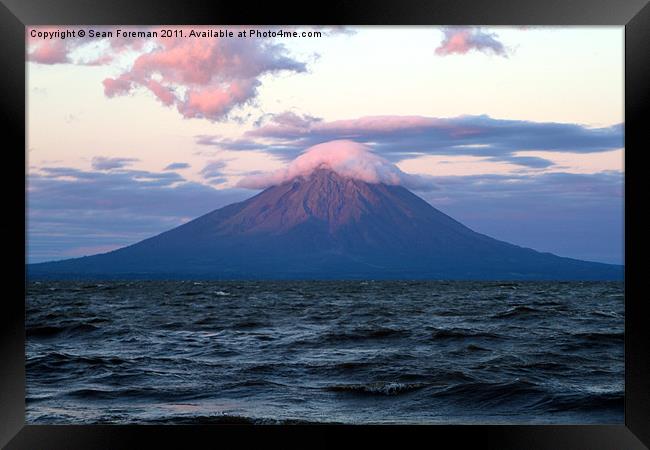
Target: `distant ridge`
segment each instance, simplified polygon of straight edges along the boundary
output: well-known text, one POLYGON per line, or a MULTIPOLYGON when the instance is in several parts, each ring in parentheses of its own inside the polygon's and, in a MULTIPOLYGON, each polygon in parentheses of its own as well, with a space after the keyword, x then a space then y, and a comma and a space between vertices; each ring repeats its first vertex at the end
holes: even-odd
POLYGON ((248 200, 221 208, 159 235, 111 252, 87 257, 28 265, 28 279, 456 279, 479 280, 623 280, 624 267, 565 258, 506 243, 475 232, 435 208, 402 186, 367 182, 343 176, 326 168, 319 168, 311 173, 269 188, 248 200))

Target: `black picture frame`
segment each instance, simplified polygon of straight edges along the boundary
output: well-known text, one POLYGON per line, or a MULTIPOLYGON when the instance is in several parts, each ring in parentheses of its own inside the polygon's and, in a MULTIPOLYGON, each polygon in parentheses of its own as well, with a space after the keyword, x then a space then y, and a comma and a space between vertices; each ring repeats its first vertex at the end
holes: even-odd
POLYGON ((280 8, 276 2, 197 1, 148 0, 136 2, 132 0, 0 0, 0 29, 2 121, 5 126, 4 145, 5 168, 3 179, 4 216, 0 221, 4 243, 4 258, 2 308, 0 315, 0 445, 10 449, 138 448, 155 446, 181 448, 214 447, 234 437, 241 446, 256 437, 284 445, 318 446, 344 443, 352 433, 384 443, 400 443, 415 437, 430 445, 440 446, 442 442, 453 442, 454 447, 513 449, 641 449, 650 445, 650 328, 646 323, 646 312, 641 269, 637 262, 642 260, 642 196, 647 190, 642 181, 640 157, 649 148, 644 117, 650 116, 650 7, 647 0, 548 0, 541 2, 530 0, 409 0, 372 2, 335 0, 280 8), (311 24, 334 25, 625 25, 625 267, 625 424, 618 426, 486 426, 435 425, 431 426, 257 426, 252 429, 243 425, 181 426, 38 426, 25 424, 25 302, 25 225, 26 197, 24 192, 25 148, 25 25, 154 24, 311 24))

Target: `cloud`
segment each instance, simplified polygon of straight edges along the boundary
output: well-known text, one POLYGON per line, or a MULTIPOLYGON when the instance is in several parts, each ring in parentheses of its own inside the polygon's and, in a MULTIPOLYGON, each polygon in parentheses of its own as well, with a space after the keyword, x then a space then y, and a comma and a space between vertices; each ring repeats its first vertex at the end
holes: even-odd
POLYGON ((175 162, 166 166, 163 170, 167 171, 172 170, 178 170, 190 168, 190 165, 187 163, 179 162, 175 162))
POLYGON ((250 139, 237 139, 223 138, 217 135, 198 135, 195 136, 197 144, 202 145, 214 146, 222 150, 240 151, 259 150, 262 145, 257 141, 250 139))
POLYGON ((33 45, 28 53, 29 60, 37 63, 49 65, 67 63, 71 62, 68 54, 70 47, 69 42, 64 40, 59 39, 55 40, 43 41, 33 45))
POLYGON ((419 194, 435 207, 478 232, 516 244, 573 258, 619 264, 623 263, 624 247, 624 175, 620 172, 608 171, 590 174, 559 173, 519 174, 513 173, 501 175, 492 174, 461 176, 434 176, 432 180, 439 189, 419 194))
POLYGON ((135 60, 131 68, 116 77, 104 79, 104 93, 109 97, 124 95, 139 87, 147 89, 165 106, 175 106, 184 118, 203 118, 215 121, 225 118, 232 109, 246 104, 255 98, 263 76, 283 71, 296 72, 306 72, 305 64, 289 57, 284 46, 261 39, 220 39, 160 38, 155 40, 155 47, 150 51, 140 54, 135 60))
MULTIPOLYGON (((298 144, 291 144, 287 145, 262 142, 251 138, 236 138, 238 139, 227 138, 217 135, 196 135, 195 142, 199 145, 214 147, 218 150, 233 151, 253 151, 265 153, 286 161, 290 161, 299 155, 304 150, 305 146, 298 144)), ((197 154, 211 155, 209 151, 198 151, 197 154)))
POLYGON ((98 157, 93 157, 91 164, 93 169, 98 170, 105 170, 120 169, 132 164, 134 162, 139 161, 139 159, 131 158, 120 158, 98 157))
POLYGON ((498 36, 494 33, 489 33, 478 27, 448 27, 442 30, 444 35, 442 42, 435 50, 436 55, 444 56, 454 54, 465 54, 471 51, 475 51, 507 57, 508 53, 503 44, 498 40, 498 36))
MULTIPOLYGON (((518 198, 524 198, 529 205, 546 206, 559 201, 565 201, 574 208, 577 204, 591 203, 595 207, 605 198, 621 201, 623 194, 624 174, 614 171, 606 171, 592 174, 583 174, 559 172, 532 174, 492 174, 453 176, 433 176, 432 178, 440 188, 427 197, 435 203, 452 203, 456 201, 472 201, 478 204, 489 197, 511 202, 518 198)), ((521 207, 521 203, 516 206, 521 207)))
POLYGON ((227 166, 226 162, 222 160, 217 161, 212 161, 207 164, 200 172, 203 177, 208 180, 221 182, 225 180, 223 169, 227 166))
POLYGON ((270 114, 266 114, 262 116, 255 122, 255 126, 259 127, 267 123, 272 123, 280 126, 289 128, 293 127, 298 129, 310 126, 314 123, 323 121, 322 119, 306 114, 302 115, 291 111, 280 112, 282 113, 270 114))
POLYGON ((290 121, 270 119, 260 126, 247 131, 243 137, 250 146, 257 140, 260 146, 267 145, 266 152, 273 153, 274 148, 280 148, 285 155, 297 154, 304 148, 332 140, 347 139, 370 145, 375 152, 392 161, 398 161, 424 155, 457 155, 488 157, 495 161, 503 161, 531 168, 549 167, 552 162, 543 158, 517 156, 517 152, 532 151, 591 153, 623 148, 623 124, 618 124, 610 127, 592 128, 579 124, 496 119, 485 115, 473 116, 465 115, 452 118, 441 118, 421 116, 371 116, 330 122, 311 118, 290 121))
MULTIPOLYGON (((72 63, 86 65, 108 65, 129 49, 137 54, 130 68, 117 75, 103 80, 104 93, 108 98, 130 94, 138 88, 146 89, 165 106, 175 107, 184 118, 200 118, 216 121, 225 119, 234 108, 248 104, 256 98, 262 77, 281 72, 306 72, 306 64, 289 56, 285 47, 268 39, 258 38, 189 38, 190 31, 207 31, 207 27, 181 27, 184 37, 159 37, 123 39, 115 37, 89 41, 75 37, 47 39, 32 36, 31 27, 28 31, 28 57, 30 61, 43 64, 72 63)), ((33 28, 40 32, 54 33, 67 30, 50 28, 33 28)), ((108 27, 97 27, 103 30, 116 31, 108 27)), ((149 28, 137 28, 140 32, 149 28)))
MULTIPOLYGON (((77 29, 64 27, 45 27, 39 26, 26 28, 27 44, 27 58, 30 62, 49 65, 58 64, 71 64, 92 66, 109 64, 118 56, 129 50, 142 50, 148 40, 144 39, 86 38, 81 38, 76 35, 77 29)), ((95 32, 116 31, 113 27, 101 26, 93 26, 95 32)))
POLYGON ((357 179, 370 183, 382 183, 392 185, 403 185, 408 187, 424 189, 428 186, 427 182, 420 177, 404 173, 398 167, 381 157, 371 152, 368 146, 348 140, 335 140, 310 147, 284 168, 268 174, 256 174, 245 177, 239 182, 238 186, 255 189, 260 189, 284 183, 298 177, 306 177, 316 170, 322 168, 330 169, 345 177, 357 179))
POLYGON ((131 244, 172 228, 208 212, 234 202, 240 201, 250 196, 250 191, 242 189, 215 189, 205 184, 188 181, 175 172, 152 172, 139 170, 121 169, 108 171, 82 170, 65 167, 45 167, 36 172, 31 170, 27 177, 28 215, 28 254, 31 262, 65 258, 77 251, 80 247, 97 248, 106 246, 115 248, 131 244))
POLYGON ((553 162, 547 159, 535 156, 506 156, 499 159, 517 165, 535 169, 544 169, 553 166, 554 164, 553 162))

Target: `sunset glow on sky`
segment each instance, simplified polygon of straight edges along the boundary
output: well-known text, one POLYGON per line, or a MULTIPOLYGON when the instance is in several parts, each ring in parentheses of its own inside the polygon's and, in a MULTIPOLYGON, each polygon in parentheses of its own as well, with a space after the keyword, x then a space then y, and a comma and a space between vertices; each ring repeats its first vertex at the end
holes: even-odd
MULTIPOLYGON (((426 181, 409 187, 436 207, 475 230, 512 243, 575 258, 614 263, 623 263, 624 107, 624 27, 357 27, 348 29, 320 29, 322 37, 264 38, 92 38, 42 39, 27 30, 28 56, 27 68, 28 256, 30 263, 76 257, 121 247, 164 231, 207 212, 253 195, 263 185, 245 182, 272 173, 283 179, 287 165, 309 147, 340 139, 389 163, 390 171, 426 181)), ((74 29, 117 30, 129 27, 74 27, 74 29)), ((173 27, 185 33, 202 27, 173 27)), ((140 27, 132 30, 158 30, 171 27, 140 27)))

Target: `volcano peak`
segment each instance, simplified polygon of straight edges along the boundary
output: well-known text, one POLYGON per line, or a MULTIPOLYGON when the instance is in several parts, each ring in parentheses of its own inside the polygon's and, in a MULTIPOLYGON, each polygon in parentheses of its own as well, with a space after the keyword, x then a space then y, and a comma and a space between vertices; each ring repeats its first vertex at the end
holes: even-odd
POLYGON ((267 189, 253 198, 241 211, 225 222, 224 226, 245 233, 253 233, 271 229, 276 232, 286 232, 299 225, 309 221, 322 222, 331 232, 348 223, 361 220, 364 215, 372 214, 373 210, 381 205, 382 199, 390 190, 388 186, 383 184, 373 184, 348 176, 340 174, 336 171, 322 165, 311 172, 299 175, 279 185, 267 189))

